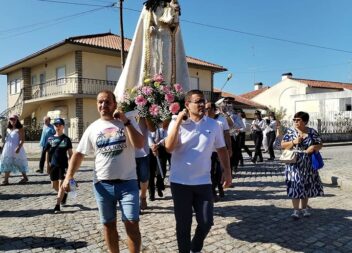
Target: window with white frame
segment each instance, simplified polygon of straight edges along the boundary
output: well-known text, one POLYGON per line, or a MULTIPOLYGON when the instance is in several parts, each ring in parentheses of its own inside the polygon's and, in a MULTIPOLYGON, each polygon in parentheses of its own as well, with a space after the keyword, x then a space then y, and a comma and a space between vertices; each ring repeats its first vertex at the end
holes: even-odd
POLYGON ((61 66, 63 67, 58 67, 56 70, 56 74, 57 84, 60 85, 65 84, 66 71, 65 66, 61 66))
POLYGON ((112 66, 107 66, 106 69, 106 80, 110 82, 117 82, 120 76, 122 71, 121 68, 112 66))
POLYGON ((16 80, 14 80, 10 82, 10 94, 12 95, 16 93, 16 80))
POLYGON ((16 81, 16 94, 20 93, 21 89, 21 81, 22 80, 18 79, 16 81))
POLYGON ((197 89, 199 89, 199 78, 197 77, 190 77, 190 90, 197 89))

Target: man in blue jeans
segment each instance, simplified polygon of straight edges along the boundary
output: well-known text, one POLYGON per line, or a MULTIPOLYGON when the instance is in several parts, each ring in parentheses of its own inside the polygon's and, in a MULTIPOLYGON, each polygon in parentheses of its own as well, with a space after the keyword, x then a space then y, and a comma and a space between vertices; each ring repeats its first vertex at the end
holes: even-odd
POLYGON ((97 96, 97 108, 101 118, 90 124, 84 133, 75 152, 71 158, 66 176, 62 186, 65 191, 69 192, 69 180, 73 178, 74 174, 79 168, 84 157, 93 151, 95 152, 94 183, 93 187, 99 211, 101 223, 103 224, 104 236, 109 252, 114 253, 119 252, 118 234, 116 226, 116 220, 117 202, 121 208, 122 220, 124 223, 128 239, 128 245, 130 252, 140 252, 141 242, 141 237, 139 227, 139 192, 136 173, 135 152, 135 148, 142 148, 144 144, 144 138, 134 118, 128 119, 122 111, 116 114, 117 119, 114 119, 114 112, 117 105, 115 96, 111 91, 103 90, 97 96))
POLYGON ((205 101, 203 93, 198 90, 191 90, 186 94, 185 101, 186 110, 180 112, 176 118, 174 117, 169 126, 168 132, 168 136, 165 141, 165 149, 172 154, 170 174, 171 190, 174 204, 174 208, 176 223, 176 231, 179 253, 199 252, 202 250, 204 241, 213 224, 213 199, 211 179, 210 175, 211 165, 211 156, 214 148, 216 149, 221 164, 224 169, 223 176, 224 187, 229 187, 232 183, 231 172, 228 153, 220 125, 215 120, 205 116, 205 101), (191 239, 191 230, 193 209, 195 211, 196 219, 198 224, 192 240, 191 239), (186 115, 188 118, 183 120, 186 115))

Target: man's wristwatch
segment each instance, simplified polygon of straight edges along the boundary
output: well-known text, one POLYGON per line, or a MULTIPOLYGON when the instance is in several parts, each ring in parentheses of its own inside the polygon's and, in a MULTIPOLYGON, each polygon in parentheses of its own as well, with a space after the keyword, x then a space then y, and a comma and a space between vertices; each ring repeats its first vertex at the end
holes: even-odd
POLYGON ((124 123, 123 123, 126 128, 128 126, 131 125, 131 121, 129 119, 124 123))

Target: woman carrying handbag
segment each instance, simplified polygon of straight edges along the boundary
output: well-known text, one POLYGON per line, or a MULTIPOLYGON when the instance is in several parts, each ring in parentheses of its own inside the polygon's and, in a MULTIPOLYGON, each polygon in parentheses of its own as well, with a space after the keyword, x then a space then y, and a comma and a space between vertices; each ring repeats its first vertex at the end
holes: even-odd
POLYGON ((309 114, 305 112, 297 112, 294 116, 293 123, 294 121, 294 127, 288 129, 282 140, 281 145, 282 149, 297 149, 297 159, 295 163, 287 163, 285 166, 285 172, 288 198, 291 198, 294 210, 291 217, 295 219, 300 219, 301 213, 303 217, 308 217, 311 215, 307 208, 309 198, 324 195, 323 186, 318 171, 313 169, 311 155, 322 148, 322 142, 318 133, 315 129, 307 127, 307 124, 309 120, 309 114))

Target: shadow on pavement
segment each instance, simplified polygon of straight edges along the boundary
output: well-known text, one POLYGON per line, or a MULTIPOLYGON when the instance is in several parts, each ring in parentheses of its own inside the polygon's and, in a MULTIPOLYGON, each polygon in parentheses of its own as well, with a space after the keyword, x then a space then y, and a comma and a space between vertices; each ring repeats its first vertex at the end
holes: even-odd
POLYGON ((39 194, 41 193, 36 194, 32 194, 28 193, 29 194, 19 194, 15 193, 13 194, 6 194, 0 193, 0 200, 15 200, 25 198, 39 197, 44 196, 53 196, 57 194, 53 193, 45 193, 39 194))
POLYGON ((53 248, 63 250, 69 250, 82 248, 87 246, 87 242, 83 241, 79 241, 71 242, 65 239, 56 237, 36 237, 32 236, 22 237, 17 237, 13 238, 4 236, 0 236, 0 251, 21 250, 27 250, 25 249, 31 250, 37 248, 53 248))
POLYGON ((230 224, 226 228, 229 235, 238 240, 254 243, 274 243, 286 249, 303 252, 352 252, 352 219, 352 211, 331 208, 329 209, 311 209, 312 216, 308 218, 301 218, 295 221, 290 216, 293 209, 280 208, 273 206, 235 206, 233 207, 224 207, 216 211, 220 215, 225 216, 230 214, 238 220, 230 224))

